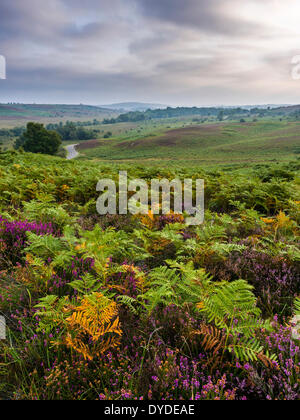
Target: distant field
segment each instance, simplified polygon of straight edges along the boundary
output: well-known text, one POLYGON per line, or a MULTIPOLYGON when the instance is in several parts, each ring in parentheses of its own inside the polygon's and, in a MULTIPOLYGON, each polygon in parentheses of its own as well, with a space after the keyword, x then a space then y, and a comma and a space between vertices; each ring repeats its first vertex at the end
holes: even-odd
POLYGON ((300 123, 275 120, 241 123, 220 123, 196 125, 189 122, 177 121, 168 127, 166 122, 158 124, 148 123, 133 127, 127 126, 127 130, 121 132, 119 123, 115 127, 112 139, 101 139, 83 143, 79 147, 82 157, 111 161, 119 161, 159 165, 177 164, 175 162, 186 163, 193 165, 202 164, 240 163, 274 161, 287 161, 296 158, 300 151, 300 123))
POLYGON ((101 120, 105 118, 117 115, 116 112, 108 109, 85 105, 51 105, 29 104, 0 104, 0 128, 7 128, 21 125, 25 125, 29 121, 37 121, 45 123, 50 123, 69 120, 76 121, 97 119, 101 120))

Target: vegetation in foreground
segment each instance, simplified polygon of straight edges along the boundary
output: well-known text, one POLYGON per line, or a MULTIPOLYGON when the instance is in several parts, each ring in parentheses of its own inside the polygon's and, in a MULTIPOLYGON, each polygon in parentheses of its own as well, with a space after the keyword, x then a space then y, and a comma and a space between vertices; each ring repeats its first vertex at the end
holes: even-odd
POLYGON ((90 162, 67 162, 59 158, 13 152, 0 154, 0 265, 0 313, 6 317, 8 329, 7 339, 0 342, 0 394, 3 399, 158 399, 232 400, 249 399, 283 399, 294 400, 299 398, 299 339, 291 318, 299 311, 299 223, 300 219, 299 178, 299 164, 254 167, 243 173, 237 170, 228 171, 179 168, 175 171, 168 169, 148 169, 119 166, 105 166, 90 162), (206 219, 203 226, 187 228, 181 215, 145 216, 98 216, 95 207, 97 197, 96 186, 99 179, 110 177, 117 180, 119 168, 127 169, 130 177, 148 179, 159 177, 204 178, 206 183, 206 219))

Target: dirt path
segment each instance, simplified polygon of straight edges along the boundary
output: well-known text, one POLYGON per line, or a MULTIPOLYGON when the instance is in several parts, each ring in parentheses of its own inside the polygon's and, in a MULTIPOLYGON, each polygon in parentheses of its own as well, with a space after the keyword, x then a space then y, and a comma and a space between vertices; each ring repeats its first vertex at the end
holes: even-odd
POLYGON ((69 145, 65 147, 67 151, 67 155, 66 159, 69 160, 76 158, 79 154, 75 148, 78 144, 72 144, 74 145, 69 145))

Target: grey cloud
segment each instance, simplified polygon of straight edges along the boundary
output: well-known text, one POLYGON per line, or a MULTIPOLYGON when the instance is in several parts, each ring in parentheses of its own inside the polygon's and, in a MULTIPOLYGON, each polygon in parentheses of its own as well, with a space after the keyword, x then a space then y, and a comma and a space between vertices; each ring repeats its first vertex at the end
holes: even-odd
POLYGON ((229 35, 245 35, 262 29, 261 26, 252 23, 245 20, 238 20, 231 17, 230 10, 236 4, 231 0, 150 0, 137 0, 137 4, 143 14, 148 17, 182 26, 192 27, 205 32, 229 35))
POLYGON ((74 23, 68 24, 63 30, 63 34, 68 37, 71 38, 73 37, 78 38, 84 38, 84 39, 93 37, 98 36, 105 35, 110 28, 107 24, 105 24, 98 22, 92 22, 81 26, 79 26, 74 23))
POLYGON ((1 98, 8 98, 13 96, 17 102, 21 98, 31 98, 36 95, 40 102, 65 102, 99 104, 104 103, 111 99, 117 102, 118 98, 126 100, 130 97, 133 101, 135 98, 144 99, 148 94, 150 98, 155 88, 154 81, 133 73, 127 73, 125 72, 113 74, 99 71, 86 74, 74 71, 69 71, 67 77, 64 70, 54 67, 52 68, 37 68, 25 70, 17 69, 12 71, 8 80, 0 87, 1 91, 1 98))
MULTIPOLYGON (((289 52, 297 48, 296 41, 289 42, 289 32, 277 26, 273 32, 269 27, 270 18, 258 25, 254 15, 239 14, 241 6, 260 4, 261 0, 164 0, 52 0, 48 2, 37 0, 0 0, 0 53, 7 57, 8 79, 0 82, 1 100, 13 101, 31 97, 33 101, 87 102, 96 103, 131 100, 144 100, 149 102, 203 104, 215 102, 236 102, 239 98, 252 98, 256 93, 259 97, 269 93, 272 88, 269 75, 273 67, 273 92, 287 90, 287 95, 294 97, 295 86, 284 85, 289 63, 289 52), (279 51, 278 44, 284 40, 284 44, 279 51), (264 91, 263 86, 264 80, 269 89, 264 91), (254 89, 257 80, 258 92, 254 89)), ((279 3, 274 0, 263 0, 273 7, 279 3)))

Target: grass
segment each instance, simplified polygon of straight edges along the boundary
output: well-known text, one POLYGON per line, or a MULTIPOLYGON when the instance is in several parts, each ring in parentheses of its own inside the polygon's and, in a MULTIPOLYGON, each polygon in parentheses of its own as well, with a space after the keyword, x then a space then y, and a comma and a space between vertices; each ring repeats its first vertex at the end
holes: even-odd
MULTIPOLYGON (((300 140, 300 122, 296 120, 269 117, 257 121, 249 120, 244 123, 237 121, 226 121, 220 122, 211 116, 205 123, 196 122, 190 117, 181 117, 146 121, 138 123, 99 124, 92 127, 99 130, 99 138, 88 142, 80 142, 73 140, 64 143, 64 145, 79 143, 80 159, 84 159, 104 161, 108 163, 118 162, 122 163, 147 166, 176 166, 180 165, 213 167, 226 164, 233 165, 246 166, 250 163, 257 163, 288 162, 298 157, 300 140), (106 139, 104 137, 107 132, 111 132, 112 136, 106 139)), ((35 109, 33 119, 37 118, 44 123, 72 120, 88 120, 87 115, 75 116, 73 107, 68 107, 68 116, 58 117, 42 116, 41 112, 47 110, 35 109)), ((20 124, 25 125, 27 121, 23 119, 14 118, 6 120, 1 113, 0 107, 0 127, 12 127, 20 124)), ((8 142, 4 140, 3 149, 11 149, 15 138, 8 142)), ((34 111, 30 108, 23 110, 24 114, 34 111)), ((62 106, 61 112, 66 111, 62 106)), ((84 112, 90 112, 89 108, 84 112)))
POLYGON ((71 121, 86 121, 96 119, 101 120, 104 118, 110 118, 118 115, 113 111, 112 111, 92 106, 80 105, 53 105, 31 104, 0 104, 0 128, 11 128, 17 126, 23 126, 27 124, 27 122, 34 121, 40 122, 44 124, 71 121))
POLYGON ((116 124, 115 126, 106 126, 108 131, 112 131, 113 137, 109 139, 99 139, 99 147, 86 148, 83 146, 80 156, 92 159, 138 163, 148 165, 175 165, 188 163, 188 165, 204 165, 208 166, 226 163, 231 164, 241 164, 280 161, 285 162, 295 158, 299 147, 300 138, 299 133, 300 126, 299 122, 272 120, 244 123, 236 122, 196 124, 190 120, 171 121, 165 120, 164 123, 158 123, 149 122, 137 125, 116 124))

